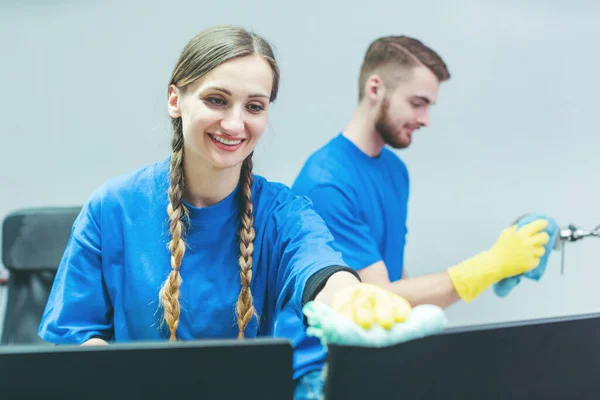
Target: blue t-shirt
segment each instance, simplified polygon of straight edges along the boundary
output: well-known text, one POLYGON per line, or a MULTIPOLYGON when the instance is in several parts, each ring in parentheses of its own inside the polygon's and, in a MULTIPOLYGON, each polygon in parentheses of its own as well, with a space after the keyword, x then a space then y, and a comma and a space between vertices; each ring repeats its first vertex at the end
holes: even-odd
MULTIPOLYGON (((157 340, 169 338, 167 323, 161 324, 162 314, 158 291, 170 272, 169 236, 167 205, 169 159, 124 175, 110 180, 95 191, 76 219, 39 328, 39 334, 46 341, 59 344, 79 344, 95 336, 114 341, 157 340)), ((323 268, 335 265, 345 266, 340 254, 330 247, 332 238, 323 221, 314 211, 306 198, 296 195, 287 187, 255 175, 252 190, 255 232, 251 289, 260 323, 253 319, 246 329, 246 337, 272 336, 275 317, 279 309, 285 308, 301 318, 302 295, 308 278, 323 268)), ((235 307, 240 289, 239 244, 237 231, 240 223, 237 189, 216 205, 202 209, 189 206, 190 226, 185 236, 187 246, 180 271, 182 278, 180 301, 181 313, 177 335, 179 339, 222 338, 236 338, 238 331, 235 314, 235 307)))
MULTIPOLYGON (((409 178, 406 166, 391 150, 385 147, 377 157, 368 156, 340 133, 326 145, 311 155, 300 172, 292 188, 296 193, 310 198, 316 211, 325 221, 334 238, 334 248, 342 253, 343 258, 352 269, 359 270, 380 261, 385 263, 391 281, 402 279, 404 252, 407 229, 406 224, 409 189, 409 178)), ((294 377, 298 377, 311 370, 322 367, 325 357, 325 350, 315 338, 306 336, 300 319, 290 309, 278 318, 276 334, 292 337, 295 348, 294 363, 294 377)))

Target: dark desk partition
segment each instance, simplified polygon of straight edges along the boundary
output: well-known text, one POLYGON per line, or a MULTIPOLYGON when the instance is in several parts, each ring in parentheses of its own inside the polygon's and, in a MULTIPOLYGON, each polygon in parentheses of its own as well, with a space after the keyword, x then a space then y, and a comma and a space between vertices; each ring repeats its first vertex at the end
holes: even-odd
POLYGON ((330 346, 328 358, 328 372, 325 387, 326 400, 379 399, 511 399, 600 399, 600 314, 594 314, 503 324, 498 324, 448 330, 444 333, 385 348, 371 348, 330 346))
POLYGON ((125 344, 97 347, 59 346, 53 347, 32 345, 28 346, 0 346, 0 399, 112 399, 145 399, 191 399, 292 400, 292 347, 288 341, 277 339, 249 339, 241 341, 234 340, 146 343, 125 344))

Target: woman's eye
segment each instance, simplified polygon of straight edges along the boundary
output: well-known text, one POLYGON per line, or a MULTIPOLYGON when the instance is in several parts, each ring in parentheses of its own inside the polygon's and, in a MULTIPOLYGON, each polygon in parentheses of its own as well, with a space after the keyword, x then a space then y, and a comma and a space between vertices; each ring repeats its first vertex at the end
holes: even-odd
POLYGON ((250 111, 256 113, 260 112, 264 110, 264 108, 262 105, 258 104, 250 104, 247 106, 250 111))
POLYGON ((217 97, 208 97, 204 100, 213 105, 224 105, 225 103, 226 102, 222 99, 217 97))

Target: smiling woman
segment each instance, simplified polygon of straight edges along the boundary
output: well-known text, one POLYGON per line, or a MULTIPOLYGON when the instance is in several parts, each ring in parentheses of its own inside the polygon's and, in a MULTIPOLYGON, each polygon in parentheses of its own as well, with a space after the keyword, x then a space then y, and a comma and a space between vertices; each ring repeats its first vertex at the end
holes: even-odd
POLYGON ((169 112, 172 118, 182 118, 186 123, 183 127, 183 136, 188 149, 196 154, 208 166, 220 169, 225 169, 241 163, 252 151, 263 133, 267 123, 267 112, 271 97, 274 75, 272 68, 263 56, 250 55, 232 60, 181 89, 175 84, 169 87, 169 112))
MULTIPOLYGON (((265 128, 270 104, 277 98, 279 71, 271 47, 263 38, 238 27, 218 26, 203 30, 186 45, 174 70, 168 89, 168 110, 173 126, 172 155, 161 161, 109 180, 92 194, 76 220, 38 331, 43 339, 54 343, 101 344, 136 340, 222 338, 241 338, 273 334, 276 315, 285 308, 301 318, 303 305, 313 300, 326 304, 338 304, 348 310, 359 297, 347 293, 372 293, 373 289, 360 283, 357 273, 346 266, 340 253, 331 248, 332 236, 307 199, 296 195, 287 187, 252 173, 252 153, 265 128)), ((398 300, 382 289, 376 301, 370 302, 371 312, 360 306, 360 324, 389 326, 400 319, 388 304, 398 300)))

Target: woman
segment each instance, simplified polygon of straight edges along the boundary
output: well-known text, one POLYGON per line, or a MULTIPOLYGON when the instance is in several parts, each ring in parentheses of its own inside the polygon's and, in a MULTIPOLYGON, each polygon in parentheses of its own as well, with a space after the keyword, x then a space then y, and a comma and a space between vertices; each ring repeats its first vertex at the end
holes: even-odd
POLYGON ((283 307, 291 307, 299 316, 305 302, 315 300, 330 304, 337 295, 340 308, 364 327, 376 323, 388 326, 403 318, 400 308, 406 304, 401 298, 361 283, 353 270, 347 268, 340 254, 330 248, 332 236, 306 199, 295 195, 286 187, 252 174, 252 153, 266 126, 269 106, 277 97, 279 71, 271 47, 263 38, 237 27, 217 26, 201 32, 186 45, 173 72, 168 91, 168 109, 174 132, 171 155, 165 160, 108 181, 93 193, 76 220, 40 325, 39 334, 44 340, 59 344, 99 344, 137 340, 219 338, 268 336, 273 333, 274 317, 283 307), (367 303, 360 300, 361 293, 376 300, 367 303))

